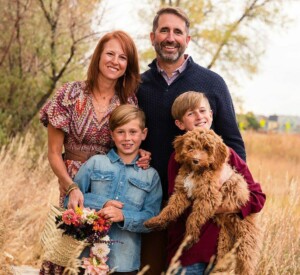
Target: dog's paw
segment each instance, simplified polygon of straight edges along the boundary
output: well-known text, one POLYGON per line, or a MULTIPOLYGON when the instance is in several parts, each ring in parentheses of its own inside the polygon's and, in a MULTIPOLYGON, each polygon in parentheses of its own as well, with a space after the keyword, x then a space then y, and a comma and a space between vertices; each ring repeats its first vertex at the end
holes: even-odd
POLYGON ((162 220, 160 218, 154 217, 150 219, 145 222, 144 221, 144 226, 151 229, 159 230, 164 229, 167 225, 168 224, 164 224, 162 220))

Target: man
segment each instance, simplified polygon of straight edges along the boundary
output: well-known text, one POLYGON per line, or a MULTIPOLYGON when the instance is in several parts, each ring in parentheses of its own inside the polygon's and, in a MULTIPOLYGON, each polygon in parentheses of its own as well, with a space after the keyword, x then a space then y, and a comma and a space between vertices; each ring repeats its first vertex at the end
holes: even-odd
MULTIPOLYGON (((156 53, 156 59, 149 65, 150 69, 142 74, 142 81, 137 94, 139 105, 146 114, 146 123, 149 130, 149 134, 143 145, 143 149, 150 151, 152 154, 152 165, 158 172, 161 178, 164 199, 167 200, 167 168, 169 158, 173 150, 172 145, 175 136, 183 133, 175 125, 171 115, 171 107, 176 97, 187 91, 195 91, 204 92, 210 101, 213 113, 213 121, 212 129, 223 138, 224 142, 235 150, 242 159, 246 159, 244 144, 236 122, 235 113, 231 97, 225 82, 220 76, 213 72, 196 64, 190 56, 184 54, 190 40, 189 29, 190 23, 188 17, 181 9, 173 7, 167 7, 159 10, 156 15, 153 21, 153 28, 150 34, 151 41, 156 53)), ((157 270, 150 274, 156 275, 161 273, 157 270)), ((157 248, 155 253, 162 248, 157 248)), ((154 254, 157 258, 161 255, 154 254)), ((151 241, 152 247, 155 241, 151 241)), ((150 250, 143 248, 143 251, 150 250)))
POLYGON ((191 57, 184 54, 190 40, 189 31, 189 20, 183 11, 178 8, 170 7, 159 9, 153 23, 153 30, 150 35, 151 40, 156 52, 157 58, 149 65, 150 69, 142 74, 142 82, 137 94, 139 105, 146 114, 149 134, 142 147, 152 153, 152 164, 154 168, 158 170, 162 181, 164 194, 167 195, 167 163, 172 151, 172 141, 176 135, 182 134, 175 125, 171 115, 171 106, 177 96, 187 91, 195 91, 204 92, 210 101, 213 113, 213 122, 212 129, 223 138, 226 144, 234 149, 242 159, 246 159, 244 144, 236 122, 235 113, 231 97, 225 82, 220 76, 213 72, 196 64, 191 57))

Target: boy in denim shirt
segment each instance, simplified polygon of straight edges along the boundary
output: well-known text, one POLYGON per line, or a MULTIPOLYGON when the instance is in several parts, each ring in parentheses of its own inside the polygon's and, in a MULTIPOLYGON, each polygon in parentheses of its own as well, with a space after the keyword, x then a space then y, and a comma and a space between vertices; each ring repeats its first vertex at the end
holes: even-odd
POLYGON ((151 167, 145 170, 139 168, 136 164, 138 157, 138 152, 141 142, 146 138, 147 132, 147 128, 145 128, 145 117, 144 112, 132 105, 121 105, 114 110, 111 114, 109 122, 112 138, 115 144, 115 148, 111 149, 107 155, 97 155, 90 158, 79 170, 74 180, 78 185, 84 196, 84 207, 100 210, 100 213, 106 218, 113 222, 112 226, 109 233, 110 238, 119 242, 112 243, 108 263, 109 267, 114 269, 116 274, 136 274, 140 266, 141 233, 150 231, 143 226, 144 221, 158 214, 160 210, 162 195, 161 183, 157 171, 151 167))

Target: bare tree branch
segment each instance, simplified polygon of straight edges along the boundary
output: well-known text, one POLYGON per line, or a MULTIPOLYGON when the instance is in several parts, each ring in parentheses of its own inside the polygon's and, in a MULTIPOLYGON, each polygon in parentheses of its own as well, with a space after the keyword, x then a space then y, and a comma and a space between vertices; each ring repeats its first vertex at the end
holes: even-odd
MULTIPOLYGON (((253 0, 249 7, 246 8, 244 12, 238 20, 234 23, 231 26, 225 33, 221 42, 214 55, 213 56, 211 61, 207 67, 209 69, 211 69, 214 65, 215 63, 218 59, 222 50, 228 43, 233 34, 238 28, 242 21, 249 16, 251 12, 255 7, 256 4, 258 0, 253 0)), ((265 0, 267 1, 269 0, 265 0)))
MULTIPOLYGON (((3 54, 0 60, 0 67, 2 66, 8 54, 13 43, 15 38, 16 38, 16 32, 17 34, 20 28, 20 22, 23 16, 23 15, 27 10, 29 6, 29 0, 24 3, 23 5, 17 0, 17 16, 16 16, 14 24, 11 25, 15 26, 12 28, 12 31, 9 39, 7 45, 3 47, 4 49, 3 54), (23 11, 21 10, 21 4, 23 8, 23 11)), ((21 64, 20 60, 19 61, 21 64)), ((18 34, 17 35, 18 37, 18 34)), ((19 42, 20 44, 20 41, 19 42)))

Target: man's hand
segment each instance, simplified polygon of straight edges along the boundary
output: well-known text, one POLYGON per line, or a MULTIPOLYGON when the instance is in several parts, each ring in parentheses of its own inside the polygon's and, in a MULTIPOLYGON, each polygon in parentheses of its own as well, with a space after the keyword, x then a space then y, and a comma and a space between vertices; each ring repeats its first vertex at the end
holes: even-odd
POLYGON ((144 169, 148 169, 150 166, 151 157, 151 153, 142 149, 139 149, 139 153, 140 157, 137 161, 136 163, 138 166, 139 167, 144 169))

